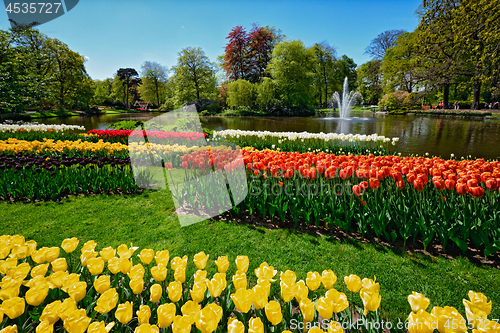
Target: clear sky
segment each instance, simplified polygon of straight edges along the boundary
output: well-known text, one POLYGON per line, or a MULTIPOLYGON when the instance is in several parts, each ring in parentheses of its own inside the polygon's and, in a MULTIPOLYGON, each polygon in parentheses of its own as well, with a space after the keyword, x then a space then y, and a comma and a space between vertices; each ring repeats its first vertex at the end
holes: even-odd
MULTIPOLYGON (((73 50, 88 58, 86 65, 87 71, 93 79, 103 79, 113 76, 119 68, 132 67, 139 71, 144 61, 155 61, 170 68, 176 64, 179 50, 188 47, 201 47, 211 61, 216 61, 217 56, 222 55, 227 42, 226 37, 234 26, 241 25, 250 30, 253 22, 261 26, 269 25, 281 29, 287 38, 302 40, 306 46, 325 41, 335 47, 339 56, 345 54, 359 65, 371 59, 363 52, 372 39, 385 30, 396 29, 414 30, 418 23, 415 12, 422 0, 332 0, 328 1, 270 0, 179 0, 175 1, 167 0, 81 0, 76 7, 61 17, 38 27, 40 31, 67 44, 73 50)), ((0 13, 0 30, 10 29, 6 11, 0 13)))

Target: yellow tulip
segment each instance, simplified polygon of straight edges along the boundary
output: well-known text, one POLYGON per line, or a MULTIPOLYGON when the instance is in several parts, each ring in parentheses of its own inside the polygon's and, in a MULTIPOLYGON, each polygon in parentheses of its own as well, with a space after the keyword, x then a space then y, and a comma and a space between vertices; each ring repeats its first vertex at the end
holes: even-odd
POLYGON ((155 254, 154 250, 150 249, 143 249, 138 256, 143 264, 145 265, 149 265, 153 259, 155 254))
POLYGON ((326 298, 330 299, 333 303, 333 311, 336 313, 342 312, 344 310, 349 307, 349 303, 345 294, 338 291, 334 289, 329 289, 325 295, 326 298))
POLYGON ((367 291, 363 288, 360 292, 360 296, 363 302, 364 306, 364 316, 365 314, 365 317, 369 310, 370 311, 374 312, 379 308, 381 300, 381 297, 378 292, 373 292, 367 291))
POLYGON ((150 288, 150 301, 153 303, 158 303, 162 295, 162 289, 161 285, 157 284, 153 284, 150 288))
POLYGON ((249 326, 248 333, 264 333, 264 326, 260 318, 258 317, 256 318, 251 318, 249 322, 249 326))
POLYGON ((75 302, 78 302, 84 298, 86 294, 86 289, 87 285, 85 281, 82 281, 75 283, 66 289, 66 291, 69 295, 69 296, 75 300, 75 302))
POLYGON ((26 292, 25 297, 26 303, 31 304, 29 305, 38 306, 44 301, 48 294, 49 290, 49 286, 47 282, 42 282, 44 283, 40 283, 37 285, 32 287, 26 292))
POLYGON ((247 277, 245 273, 243 272, 237 271, 236 274, 234 274, 232 278, 233 280, 233 284, 236 290, 241 289, 246 289, 247 287, 247 277))
POLYGON ((10 319, 14 319, 18 317, 24 313, 25 309, 25 300, 22 298, 18 297, 14 297, 4 301, 2 304, 2 307, 5 315, 9 317, 10 319))
POLYGON ((284 281, 283 280, 280 282, 281 292, 281 296, 284 302, 289 302, 295 297, 293 285, 289 285, 284 281))
POLYGON ((18 332, 17 327, 17 325, 11 325, 13 326, 8 326, 1 330, 0 333, 16 333, 18 332))
POLYGON ((159 333, 159 328, 155 325, 151 325, 147 323, 137 326, 133 333, 159 333))
POLYGON ((194 282, 203 282, 207 281, 207 271, 198 269, 200 270, 197 270, 194 275, 194 282))
POLYGON ((57 310, 57 314, 62 321, 65 321, 74 310, 77 310, 77 306, 75 301, 71 298, 66 298, 61 304, 57 310))
POLYGON ((355 275, 352 274, 347 277, 344 278, 344 280, 347 286, 350 291, 355 293, 359 292, 362 286, 362 282, 360 278, 356 275, 355 275))
POLYGON ((157 251, 155 256, 155 260, 157 265, 162 264, 165 268, 168 264, 169 260, 169 252, 168 250, 164 250, 162 251, 157 251))
POLYGON ((145 270, 141 263, 133 266, 132 267, 128 274, 127 274, 131 280, 140 278, 143 279, 145 272, 145 270))
POLYGON ((179 282, 181 283, 185 282, 185 268, 181 266, 180 266, 176 268, 174 272, 174 279, 179 282))
POLYGON ((16 280, 23 280, 29 275, 31 268, 29 264, 27 263, 22 263, 15 267, 11 267, 7 269, 7 276, 8 276, 16 280))
POLYGON ((169 299, 173 302, 178 302, 182 296, 182 285, 181 283, 177 281, 172 281, 174 282, 170 282, 168 287, 167 288, 169 299))
POLYGON ((137 295, 141 294, 144 288, 144 280, 141 278, 136 279, 130 280, 129 285, 132 291, 135 295, 137 295))
POLYGON ((218 327, 219 321, 217 313, 210 307, 206 307, 202 310, 197 312, 195 316, 195 323, 197 328, 203 333, 211 333, 218 327))
POLYGON ((103 249, 99 252, 99 253, 104 262, 108 262, 113 258, 114 258, 116 254, 116 250, 112 247, 107 247, 103 249))
POLYGON ((176 316, 174 320, 172 325, 172 329, 173 333, 190 333, 191 329, 192 322, 190 317, 188 316, 176 316))
POLYGON ((53 273, 48 277, 50 282, 57 288, 61 288, 63 285, 64 278, 66 278, 69 274, 68 272, 64 271, 59 271, 53 273))
POLYGON ((93 284, 96 291, 100 294, 102 294, 110 289, 110 277, 107 275, 101 275, 100 277, 95 280, 93 284))
POLYGON ((132 243, 130 248, 126 247, 128 246, 124 244, 121 244, 117 249, 118 256, 122 259, 129 260, 132 256, 136 249, 138 249, 137 247, 133 247, 132 245, 132 243))
MULTIPOLYGON (((52 333, 53 331, 53 325, 46 321, 43 321, 41 320, 36 329, 36 333, 52 333)), ((2 332, 1 330, 0 332, 2 332)))
POLYGON ((87 315, 85 309, 80 309, 78 310, 74 310, 64 321, 64 328, 70 333, 84 333, 87 329, 90 323, 91 319, 87 315))
MULTIPOLYGON (((17 259, 13 258, 9 258, 3 261, 0 261, 0 274, 6 274, 8 269, 17 266, 17 259)), ((45 261, 39 262, 34 261, 37 263, 42 263, 45 261)))
POLYGON ((268 302, 268 296, 267 292, 264 287, 261 286, 261 285, 257 285, 253 287, 252 292, 253 290, 253 295, 252 302, 256 310, 257 309, 264 309, 268 302))
POLYGON ((276 275, 277 271, 273 269, 275 268, 273 266, 269 266, 266 262, 264 262, 254 271, 256 276, 260 279, 264 279, 269 281, 271 282, 276 281, 272 278, 276 275))
POLYGON ((344 332, 343 328, 341 324, 337 322, 332 320, 328 325, 328 329, 327 332, 330 333, 344 333, 344 332))
POLYGON ((218 268, 218 272, 221 273, 225 273, 227 270, 229 266, 228 256, 219 256, 217 260, 215 262, 218 268))
POLYGON ((19 260, 23 259, 29 256, 30 254, 30 249, 28 246, 24 245, 16 245, 12 247, 10 257, 15 258, 19 260))
POLYGON ((304 298, 299 302, 301 311, 305 322, 312 322, 314 318, 315 312, 315 304, 310 299, 306 298, 304 298))
POLYGON ((195 317, 197 313, 201 310, 201 305, 193 301, 188 301, 181 307, 181 311, 184 316, 188 316, 191 320, 191 324, 195 323, 195 317))
POLYGON ((309 290, 305 284, 303 280, 301 280, 297 282, 293 287, 294 296, 300 304, 300 300, 308 298, 308 294, 309 290))
POLYGON ((119 296, 115 288, 111 288, 105 292, 101 294, 101 295, 98 299, 95 307, 94 310, 102 314, 105 314, 115 308, 118 302, 119 296))
POLYGON ((70 274, 68 274, 64 276, 63 283, 63 291, 65 287, 68 287, 78 282, 80 282, 80 277, 78 274, 74 273, 70 274))
POLYGON ((333 314, 333 302, 330 298, 324 297, 322 297, 317 301, 316 308, 320 316, 324 319, 328 319, 332 318, 333 314))
POLYGON ((237 309, 243 313, 247 313, 250 309, 252 305, 253 294, 253 290, 249 289, 250 290, 244 289, 239 289, 233 294, 231 294, 231 298, 233 301, 237 309))
POLYGON ((265 307, 265 313, 268 320, 275 326, 282 322, 283 317, 281 311, 281 307, 279 303, 275 301, 270 301, 265 307))
POLYGON ((237 256, 236 260, 235 260, 237 268, 237 270, 243 273, 246 273, 248 269, 249 265, 249 259, 247 256, 243 256, 239 255, 241 256, 237 256))
POLYGON ((463 333, 467 332, 467 326, 465 320, 462 316, 455 308, 447 306, 443 308, 439 307, 434 307, 430 313, 436 318, 438 324, 438 328, 437 328, 440 333, 463 333))
POLYGON ((98 275, 102 273, 104 269, 104 261, 102 258, 98 257, 99 258, 91 258, 87 260, 86 264, 89 271, 93 276, 98 275))
POLYGON ((52 325, 53 324, 59 320, 59 316, 58 314, 60 307, 62 303, 59 299, 45 306, 40 317, 40 321, 45 321, 52 325))
POLYGON ((5 259, 9 254, 11 250, 11 248, 7 243, 7 241, 0 239, 0 259, 5 259))
POLYGON ((245 327, 243 323, 235 318, 229 318, 228 321, 228 327, 227 329, 228 333, 245 333, 245 327))
POLYGON ((106 326, 104 321, 99 321, 101 322, 94 322, 90 324, 87 330, 88 333, 106 333, 110 331, 115 324, 114 322, 111 322, 107 325, 106 326))
POLYGON ((213 310, 217 315, 217 321, 219 322, 222 318, 223 314, 223 310, 222 307, 214 303, 213 303, 206 305, 206 308, 209 308, 213 310))
POLYGON ((151 273, 155 281, 160 282, 164 281, 166 278, 167 273, 167 269, 166 266, 160 263, 160 264, 151 268, 151 273))
POLYGON ((324 333, 324 331, 320 328, 316 326, 311 327, 308 331, 308 333, 324 333))
POLYGON ((93 240, 88 240, 83 246, 81 250, 82 253, 88 251, 93 251, 97 245, 97 243, 93 240))
POLYGON ((173 321, 176 315, 176 309, 175 304, 171 303, 167 303, 159 306, 157 310, 158 320, 158 326, 161 328, 165 328, 169 326, 173 321))
POLYGON ((205 297, 205 293, 207 288, 207 285, 205 281, 194 282, 192 289, 191 288, 190 293, 191 297, 194 302, 199 303, 203 301, 205 297))
POLYGON ((132 319, 133 315, 133 303, 128 301, 125 303, 121 303, 123 304, 118 305, 117 309, 115 313, 115 317, 118 321, 124 325, 125 325, 132 319))
POLYGON ((477 330, 481 321, 484 321, 491 312, 492 308, 492 301, 488 302, 487 297, 481 293, 477 293, 470 290, 468 294, 470 301, 463 299, 463 303, 466 311, 466 315, 468 322, 472 324, 477 330))
POLYGON ((51 267, 54 272, 62 271, 66 271, 68 266, 67 267, 67 262, 65 258, 59 258, 51 262, 51 267))
POLYGON ((199 270, 201 270, 205 269, 209 256, 203 252, 199 252, 194 256, 193 260, 196 266, 199 270))
POLYGON ((325 270, 322 272, 321 281, 327 290, 331 289, 337 280, 337 277, 332 270, 325 270))
POLYGON ((7 276, 2 279, 1 285, 2 287, 0 290, 0 299, 5 300, 15 297, 19 296, 20 288, 21 285, 20 280, 16 280, 8 276, 7 276))
POLYGON ((59 257, 60 253, 60 248, 58 247, 52 247, 47 249, 45 254, 45 258, 47 262, 51 262, 55 260, 59 257))
POLYGON ((429 305, 430 304, 430 300, 423 295, 414 291, 413 291, 411 295, 408 296, 408 301, 410 305, 413 312, 417 313, 422 310, 425 311, 429 305))
POLYGON ((35 251, 36 251, 37 244, 36 241, 32 240, 25 242, 24 246, 25 245, 28 246, 29 250, 29 252, 28 256, 32 256, 30 255, 35 251))
POLYGON ((212 297, 218 297, 226 287, 226 281, 224 276, 222 275, 215 274, 213 278, 207 282, 206 281, 209 292, 212 297))
POLYGON ((321 275, 317 272, 308 272, 307 274, 306 283, 309 289, 309 290, 313 291, 319 288, 319 287, 321 283, 321 275))
POLYGON ((119 258, 115 257, 111 257, 108 262, 108 268, 112 274, 117 274, 119 271, 120 273, 120 265, 121 261, 119 258))
POLYGON ((151 316, 151 310, 149 306, 145 305, 140 305, 140 307, 138 311, 136 312, 138 319, 139 326, 140 325, 145 324, 149 324, 149 320, 151 316))
POLYGON ((419 311, 419 313, 411 312, 408 318, 408 333, 431 333, 438 327, 435 327, 436 323, 436 317, 423 310, 419 311))
POLYGON ((378 293, 380 289, 380 285, 379 284, 374 281, 376 281, 376 277, 375 276, 373 280, 366 278, 365 277, 362 281, 362 289, 364 289, 366 291, 374 293, 378 293))
POLYGON ((77 247, 79 243, 79 241, 77 238, 73 237, 74 238, 70 238, 64 239, 61 245, 61 247, 66 253, 70 253, 74 251, 77 247))
POLYGON ((266 292, 266 296, 269 297, 270 293, 270 291, 271 285, 270 280, 264 279, 258 279, 257 284, 258 285, 262 287, 266 292))
POLYGON ((288 269, 288 270, 285 271, 280 273, 280 282, 284 282, 285 284, 289 286, 293 286, 297 280, 297 275, 294 274, 296 273, 292 271, 288 269))
POLYGON ((130 271, 132 267, 132 261, 128 259, 122 258, 120 258, 119 267, 120 265, 120 271, 124 274, 128 274, 130 271))
POLYGON ((82 266, 85 267, 87 266, 87 263, 89 259, 96 258, 98 254, 97 252, 93 250, 88 250, 90 251, 86 251, 81 254, 80 259, 82 266))
POLYGON ((45 276, 48 270, 49 264, 42 264, 34 267, 33 268, 30 273, 30 274, 32 277, 39 276, 45 276))

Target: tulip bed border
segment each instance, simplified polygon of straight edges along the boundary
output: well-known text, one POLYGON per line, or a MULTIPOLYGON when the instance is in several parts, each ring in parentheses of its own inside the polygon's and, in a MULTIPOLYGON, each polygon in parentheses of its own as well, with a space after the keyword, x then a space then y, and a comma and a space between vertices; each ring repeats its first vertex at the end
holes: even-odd
MULTIPOLYGON (((133 255, 139 248, 122 244, 117 248, 107 247, 97 252, 95 241, 88 241, 82 246, 79 261, 73 252, 78 248, 79 240, 75 238, 64 239, 60 247, 68 254, 62 257, 59 247, 41 247, 34 241, 25 241, 24 237, 3 235, 0 240, 0 273, 2 280, 0 287, 0 332, 42 332, 65 331, 70 333, 97 332, 160 332, 180 333, 197 332, 206 333, 219 332, 242 333, 246 331, 253 333, 295 332, 327 333, 359 332, 383 333, 384 327, 378 313, 381 299, 379 282, 368 278, 361 279, 354 274, 343 278, 352 298, 358 292, 365 308, 358 308, 350 304, 347 295, 334 289, 337 278, 333 271, 308 272, 306 280, 299 280, 293 271, 287 270, 279 274, 280 296, 271 294, 271 285, 279 283, 275 279, 278 272, 264 261, 252 274, 248 273, 249 257, 238 255, 235 259, 237 271, 230 279, 225 276, 231 262, 227 256, 219 256, 214 262, 218 271, 210 279, 206 270, 210 256, 201 251, 192 258, 197 270, 193 276, 186 277, 188 256, 170 258, 169 250, 157 251, 143 248, 137 256, 141 263, 133 255), (309 292, 319 290, 322 297, 310 300, 309 292), (256 281, 252 288, 248 281, 256 281)), ((406 323, 409 333, 431 333, 435 328, 441 333, 466 332, 471 329, 476 333, 498 333, 500 325, 488 317, 492 309, 492 303, 483 294, 469 291, 469 300, 463 299, 467 321, 454 307, 434 307, 430 313, 425 311, 431 302, 424 295, 414 292, 408 296, 411 312, 406 323)), ((392 332, 402 332, 399 321, 392 332)))

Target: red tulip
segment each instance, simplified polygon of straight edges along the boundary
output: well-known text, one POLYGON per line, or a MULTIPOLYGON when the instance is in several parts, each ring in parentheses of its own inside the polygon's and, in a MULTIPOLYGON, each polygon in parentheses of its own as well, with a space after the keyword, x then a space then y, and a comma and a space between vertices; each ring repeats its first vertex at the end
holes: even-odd
POLYGON ((184 170, 188 169, 188 163, 186 162, 182 162, 182 167, 184 170))
POLYGON ((367 189, 368 189, 369 185, 367 181, 364 181, 359 184, 359 185, 363 191, 367 189))
POLYGON ((484 196, 484 188, 478 186, 476 187, 470 187, 468 191, 468 193, 472 196, 476 198, 480 198, 484 196))
POLYGON ((400 180, 396 182, 396 187, 399 189, 403 189, 405 186, 405 184, 403 180, 400 180))
POLYGON ((358 185, 354 185, 352 188, 353 194, 358 197, 362 196, 362 191, 360 186, 358 185))
POLYGON ((455 186, 456 182, 453 180, 448 179, 443 183, 445 183, 445 187, 449 190, 451 190, 455 188, 455 186))
POLYGON ((422 178, 416 178, 413 183, 414 187, 417 191, 421 191, 423 190, 423 186, 424 184, 422 180, 420 179, 422 178))
POLYGON ((467 185, 469 188, 473 187, 477 187, 478 185, 478 183, 476 179, 474 178, 472 178, 467 181, 467 185))
POLYGON ((434 186, 435 186, 437 190, 441 191, 445 189, 445 184, 443 180, 442 180, 440 176, 439 179, 433 179, 434 186))
POLYGON ((485 183, 487 188, 491 190, 495 190, 498 186, 498 184, 496 180, 492 178, 488 179, 487 179, 485 183))
POLYGON ((456 186, 456 190, 459 195, 463 195, 467 193, 467 185, 462 183, 457 183, 456 186))
POLYGON ((379 179, 375 178, 370 178, 369 181, 370 187, 375 190, 379 188, 380 184, 380 183, 379 179))

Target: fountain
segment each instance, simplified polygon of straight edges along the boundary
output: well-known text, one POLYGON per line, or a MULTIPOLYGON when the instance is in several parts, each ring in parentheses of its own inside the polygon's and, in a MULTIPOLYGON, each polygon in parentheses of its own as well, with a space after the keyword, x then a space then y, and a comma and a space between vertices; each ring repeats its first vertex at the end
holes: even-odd
POLYGON ((351 106, 356 96, 356 92, 353 91, 349 92, 348 89, 348 79, 346 76, 343 84, 342 99, 340 97, 339 93, 337 92, 334 93, 332 99, 336 101, 338 105, 341 119, 345 119, 349 118, 351 106))

